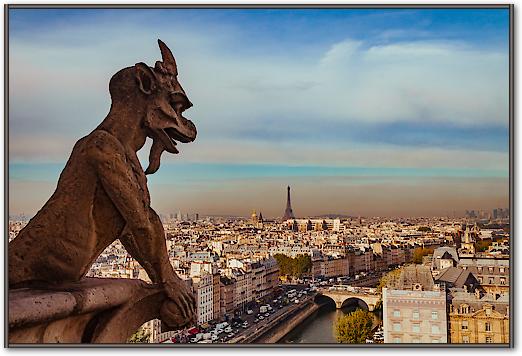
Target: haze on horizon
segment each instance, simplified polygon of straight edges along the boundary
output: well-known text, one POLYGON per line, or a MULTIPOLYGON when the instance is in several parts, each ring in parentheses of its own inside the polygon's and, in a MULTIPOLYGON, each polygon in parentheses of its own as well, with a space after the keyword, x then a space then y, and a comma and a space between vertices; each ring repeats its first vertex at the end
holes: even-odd
MULTIPOLYGON (((159 37, 171 47, 178 63, 181 82, 195 106, 185 113, 199 128, 195 143, 179 145, 180 155, 163 154, 161 170, 149 178, 152 205, 158 212, 249 216, 254 209, 267 217, 280 217, 284 211, 287 185, 291 185, 293 210, 300 217, 327 214, 362 216, 423 216, 462 215, 466 209, 487 210, 509 206, 509 81, 508 10, 230 10, 79 10, 38 10, 18 9, 9 11, 10 108, 9 125, 9 214, 34 215, 50 197, 74 143, 94 129, 109 111, 108 79, 120 69, 142 61, 152 66, 160 57, 156 41, 159 37)), ((146 165, 149 144, 139 154, 146 165)))

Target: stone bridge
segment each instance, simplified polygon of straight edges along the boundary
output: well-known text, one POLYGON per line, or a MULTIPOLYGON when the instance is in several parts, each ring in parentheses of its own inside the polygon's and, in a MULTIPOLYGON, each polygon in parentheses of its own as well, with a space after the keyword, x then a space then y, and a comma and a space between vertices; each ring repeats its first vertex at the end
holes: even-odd
POLYGON ((373 311, 376 305, 380 298, 380 295, 375 288, 357 287, 348 286, 344 285, 335 286, 324 288, 319 288, 317 291, 318 295, 322 295, 331 299, 335 302, 337 309, 342 308, 349 300, 361 301, 364 303, 369 311, 373 311))

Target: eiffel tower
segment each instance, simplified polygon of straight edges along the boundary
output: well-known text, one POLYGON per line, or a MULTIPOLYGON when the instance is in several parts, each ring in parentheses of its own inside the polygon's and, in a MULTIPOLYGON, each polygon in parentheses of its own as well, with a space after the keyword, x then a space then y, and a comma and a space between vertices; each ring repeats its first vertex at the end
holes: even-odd
POLYGON ((287 190, 287 203, 285 212, 283 217, 283 221, 289 220, 291 219, 295 219, 295 218, 291 205, 290 191, 290 187, 288 185, 287 190))

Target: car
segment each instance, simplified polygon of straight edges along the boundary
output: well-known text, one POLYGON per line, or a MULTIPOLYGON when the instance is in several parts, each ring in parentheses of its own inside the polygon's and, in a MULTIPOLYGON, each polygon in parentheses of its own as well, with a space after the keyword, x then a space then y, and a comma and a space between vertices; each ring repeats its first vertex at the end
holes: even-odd
POLYGON ((259 320, 263 320, 265 318, 262 316, 263 315, 259 316, 259 320))
POLYGON ((269 317, 270 315, 268 312, 264 314, 265 317, 269 317))
POLYGON ((253 310, 249 310, 251 309, 247 310, 247 314, 249 315, 253 314, 253 310))
POLYGON ((294 302, 295 304, 299 304, 300 301, 297 299, 295 299, 294 302))
POLYGON ((232 332, 232 328, 229 326, 225 328, 224 331, 228 333, 231 333, 232 332))
POLYGON ((256 317, 254 320, 254 323, 258 323, 259 321, 258 317, 257 319, 256 317))

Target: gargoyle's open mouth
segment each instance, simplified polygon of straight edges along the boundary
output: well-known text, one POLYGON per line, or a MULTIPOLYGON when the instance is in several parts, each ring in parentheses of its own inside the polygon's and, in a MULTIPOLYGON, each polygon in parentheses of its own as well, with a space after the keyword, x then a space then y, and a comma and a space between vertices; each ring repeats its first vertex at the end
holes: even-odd
POLYGON ((165 132, 174 142, 177 141, 184 143, 188 143, 194 141, 196 137, 196 129, 194 125, 191 121, 181 117, 179 117, 178 121, 182 120, 186 122, 182 125, 183 129, 174 128, 172 127, 163 129, 165 132))
POLYGON ((185 143, 191 142, 195 140, 197 133, 195 125, 189 120, 183 117, 182 113, 194 105, 190 102, 185 94, 181 92, 176 92, 171 95, 171 99, 169 103, 172 109, 175 114, 176 125, 172 127, 166 128, 164 129, 166 133, 173 141, 175 140, 180 142, 185 143))

